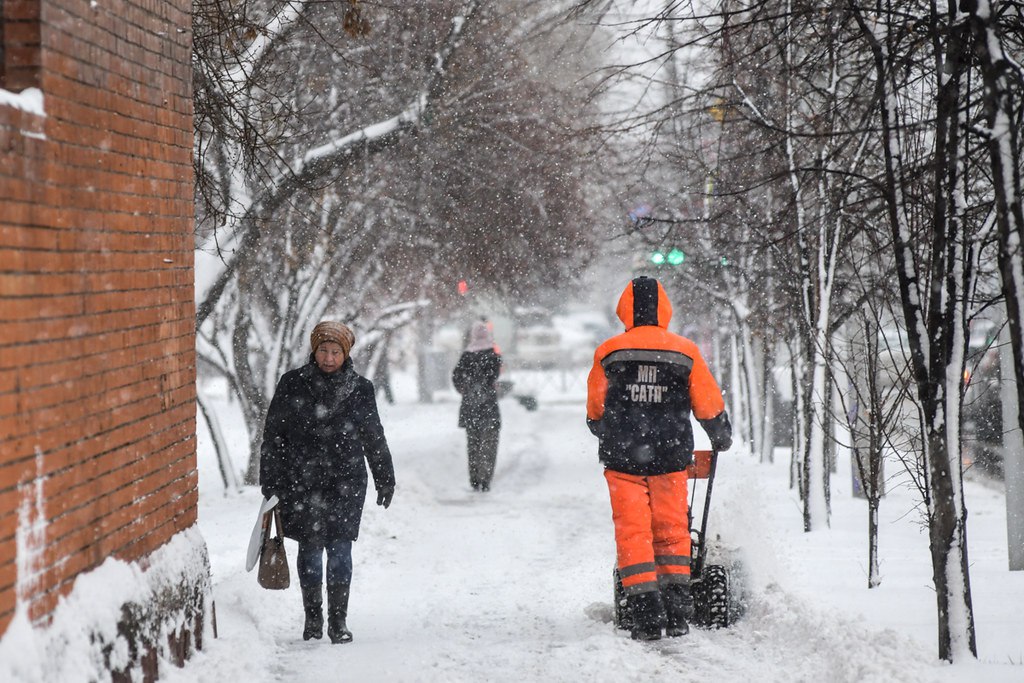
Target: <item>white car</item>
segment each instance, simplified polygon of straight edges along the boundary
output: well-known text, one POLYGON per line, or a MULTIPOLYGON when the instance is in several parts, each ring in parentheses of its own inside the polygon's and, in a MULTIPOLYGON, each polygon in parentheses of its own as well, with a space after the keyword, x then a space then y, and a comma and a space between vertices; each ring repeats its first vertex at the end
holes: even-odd
POLYGON ((535 326, 523 328, 517 331, 516 337, 515 358, 523 365, 547 369, 555 367, 561 364, 564 354, 561 343, 562 341, 560 332, 556 329, 550 327, 535 326))

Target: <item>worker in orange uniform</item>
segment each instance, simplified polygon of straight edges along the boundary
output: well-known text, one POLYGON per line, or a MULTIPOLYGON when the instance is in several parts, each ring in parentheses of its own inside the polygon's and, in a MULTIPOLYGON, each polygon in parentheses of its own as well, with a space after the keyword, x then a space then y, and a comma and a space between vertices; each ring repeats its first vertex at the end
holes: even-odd
POLYGON ((591 431, 600 438, 599 453, 609 487, 620 577, 634 623, 631 638, 638 640, 660 640, 663 628, 670 638, 688 633, 694 605, 690 591, 690 538, 687 509, 687 467, 693 459, 693 435, 690 418, 691 410, 708 435, 715 450, 724 451, 731 446, 732 430, 720 389, 694 342, 666 330, 673 310, 660 281, 647 277, 634 278, 622 293, 616 311, 626 330, 598 346, 588 380, 587 422, 591 431))

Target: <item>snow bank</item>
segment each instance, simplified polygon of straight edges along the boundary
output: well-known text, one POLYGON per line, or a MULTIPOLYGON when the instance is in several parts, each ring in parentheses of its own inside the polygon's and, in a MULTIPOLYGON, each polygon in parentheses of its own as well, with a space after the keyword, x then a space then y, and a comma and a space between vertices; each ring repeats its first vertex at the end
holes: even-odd
MULTIPOLYGON (((175 656, 167 644, 176 640, 180 642, 183 628, 191 632, 189 606, 199 608, 199 625, 210 593, 209 564, 205 543, 198 528, 194 526, 179 534, 138 564, 109 558, 97 568, 78 577, 71 592, 60 599, 48 626, 34 627, 28 617, 26 605, 19 602, 14 618, 0 642, 0 680, 28 683, 84 681, 112 681, 115 672, 128 673, 132 680, 141 680, 141 657, 149 654, 125 636, 133 634, 155 652, 159 668, 164 669, 175 656)), ((201 644, 204 633, 196 633, 195 638, 201 644)))

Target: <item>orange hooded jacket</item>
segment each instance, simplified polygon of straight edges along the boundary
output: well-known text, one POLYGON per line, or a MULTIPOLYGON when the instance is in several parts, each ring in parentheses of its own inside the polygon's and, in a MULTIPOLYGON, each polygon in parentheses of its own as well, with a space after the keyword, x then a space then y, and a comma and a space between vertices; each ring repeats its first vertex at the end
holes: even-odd
POLYGON ((693 436, 690 418, 691 411, 701 424, 716 450, 727 450, 731 444, 731 427, 720 389, 694 342, 666 330, 672 314, 672 307, 660 282, 650 277, 638 277, 631 281, 620 298, 616 311, 627 331, 604 342, 597 348, 588 381, 587 422, 592 432, 600 438, 599 455, 606 468, 634 475, 649 476, 684 470, 692 462, 693 436))

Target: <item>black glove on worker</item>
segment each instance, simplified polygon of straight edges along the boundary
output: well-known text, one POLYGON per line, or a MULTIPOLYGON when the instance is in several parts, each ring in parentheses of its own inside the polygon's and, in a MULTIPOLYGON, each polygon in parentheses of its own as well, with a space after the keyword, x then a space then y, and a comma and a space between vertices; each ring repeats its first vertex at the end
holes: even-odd
POLYGON ((723 410, 718 416, 707 420, 701 419, 699 421, 710 439, 712 447, 715 451, 721 452, 729 450, 732 444, 732 427, 727 413, 723 410))
POLYGON ((394 493, 395 489, 394 485, 386 485, 377 488, 377 497, 376 504, 382 506, 386 509, 390 506, 394 493))

